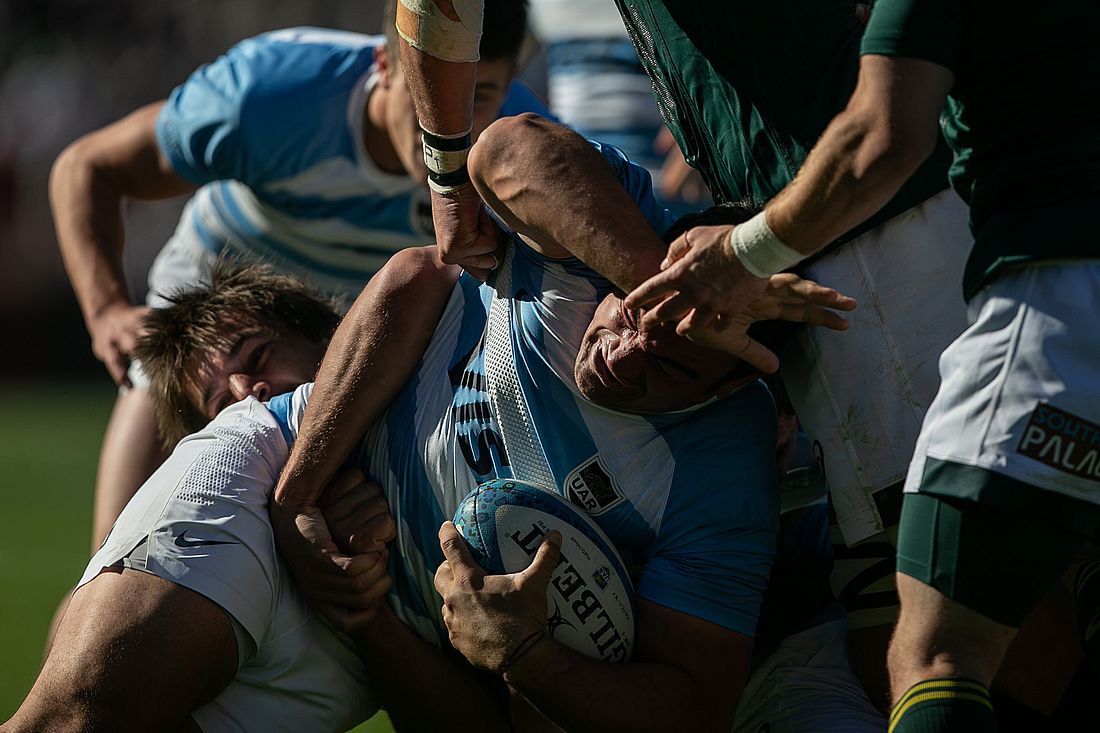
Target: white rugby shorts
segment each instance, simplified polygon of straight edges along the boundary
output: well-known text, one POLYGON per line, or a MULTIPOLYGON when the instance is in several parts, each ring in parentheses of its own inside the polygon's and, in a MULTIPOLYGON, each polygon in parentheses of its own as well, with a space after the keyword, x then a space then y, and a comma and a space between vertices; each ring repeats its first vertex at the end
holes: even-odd
POLYGON ((938 388, 937 359, 945 347, 966 327, 966 309, 962 294, 962 272, 972 244, 966 204, 951 190, 946 190, 842 246, 805 268, 806 276, 854 297, 860 305, 849 316, 850 330, 840 333, 821 328, 802 328, 783 354, 781 373, 796 412, 809 438, 818 444, 837 520, 846 543, 852 546, 886 529, 872 494, 903 481, 924 416, 938 388))
POLYGON ((886 730, 886 719, 873 705, 848 663, 847 650, 847 626, 844 618, 836 618, 789 636, 751 672, 737 709, 731 733, 797 733, 839 731, 847 733, 881 733, 886 730))
MULTIPOLYGON (((1100 505, 1100 260, 1048 262, 1007 271, 976 295, 969 307, 970 327, 945 351, 939 363, 943 383, 925 421, 906 481, 906 492, 919 492, 926 461, 930 458, 986 469, 1043 489, 1100 505)), ((924 487, 938 494, 955 493, 942 487, 924 487)))

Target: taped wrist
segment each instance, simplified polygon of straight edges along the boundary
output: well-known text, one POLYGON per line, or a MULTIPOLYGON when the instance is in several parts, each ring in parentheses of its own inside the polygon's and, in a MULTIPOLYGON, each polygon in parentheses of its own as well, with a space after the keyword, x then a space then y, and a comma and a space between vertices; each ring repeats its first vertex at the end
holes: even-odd
POLYGON ((396 15, 396 28, 400 36, 411 46, 433 57, 452 62, 477 62, 480 58, 479 49, 483 23, 484 0, 453 0, 453 7, 458 20, 453 20, 445 15, 432 0, 399 0, 396 15))
POLYGON ((428 170, 428 184, 430 189, 441 194, 451 193, 470 182, 467 166, 467 160, 472 143, 471 130, 455 135, 439 135, 426 130, 421 126, 424 162, 428 170))
POLYGON ((786 245, 771 229, 766 221, 765 212, 760 212, 749 220, 735 227, 731 233, 728 242, 731 252, 752 275, 759 278, 766 278, 783 271, 804 259, 805 255, 786 245))

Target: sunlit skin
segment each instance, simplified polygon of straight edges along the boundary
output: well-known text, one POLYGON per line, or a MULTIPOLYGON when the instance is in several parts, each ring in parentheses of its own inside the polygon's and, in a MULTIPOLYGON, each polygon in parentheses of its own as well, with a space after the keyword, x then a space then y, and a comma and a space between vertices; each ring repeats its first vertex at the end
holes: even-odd
MULTIPOLYGON (((369 129, 364 132, 368 154, 382 170, 392 173, 406 173, 415 180, 426 181, 428 168, 424 165, 420 129, 416 113, 399 65, 392 64, 385 50, 376 51, 376 58, 381 74, 380 85, 381 95, 374 93, 368 103, 368 120, 376 130, 385 131, 386 138, 375 137, 369 129)), ((477 68, 472 123, 474 140, 498 115, 512 80, 515 67, 513 59, 508 58, 478 61, 477 68)))
POLYGON ((625 308, 621 294, 611 293, 600 303, 582 341, 575 364, 575 380, 582 393, 594 403, 621 411, 645 413, 670 412, 688 408, 727 394, 750 379, 740 360, 731 355, 701 346, 675 333, 674 323, 650 326, 643 323, 642 312, 625 308))
POLYGON ((293 390, 300 385, 313 379, 324 353, 324 343, 309 340, 296 332, 284 335, 270 328, 253 327, 242 329, 234 333, 225 350, 206 356, 187 386, 190 398, 205 416, 211 419, 228 406, 251 395, 262 401, 293 390))

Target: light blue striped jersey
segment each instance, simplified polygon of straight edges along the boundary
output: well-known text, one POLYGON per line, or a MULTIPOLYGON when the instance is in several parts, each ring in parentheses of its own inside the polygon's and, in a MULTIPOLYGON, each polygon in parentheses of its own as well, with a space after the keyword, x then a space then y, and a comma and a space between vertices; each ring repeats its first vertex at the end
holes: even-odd
MULTIPOLYGON (((764 385, 755 382, 724 399, 670 415, 632 415, 605 409, 582 398, 573 382, 573 365, 581 338, 599 302, 612 286, 576 259, 549 260, 514 239, 502 278, 510 279, 507 341, 520 394, 534 427, 532 439, 545 459, 552 489, 590 512, 637 572, 636 589, 642 598, 752 636, 774 552, 778 518, 774 405, 764 385)), ((432 579, 443 557, 436 538, 440 523, 451 518, 460 500, 479 483, 492 478, 513 476, 515 449, 506 450, 499 403, 494 403, 487 385, 486 366, 494 289, 462 276, 417 371, 382 421, 370 431, 353 462, 382 483, 400 529, 393 564, 395 585, 393 599, 400 615, 430 640, 446 638, 432 579)), ((668 226, 665 212, 653 203, 648 175, 612 148, 597 146, 658 231, 668 226)), ((271 400, 271 408, 293 440, 309 388, 271 400)))
MULTIPOLYGON (((374 164, 364 148, 362 133, 367 99, 378 80, 373 56, 384 37, 305 27, 271 32, 242 41, 212 63, 201 67, 172 92, 157 121, 158 144, 181 176, 200 187, 186 208, 176 235, 195 237, 208 250, 219 253, 227 244, 249 259, 267 259, 283 271, 309 274, 315 285, 330 292, 356 295, 366 280, 399 248, 432 243, 431 207, 426 187, 403 174, 385 173, 374 164)), ((549 115, 544 106, 522 84, 513 84, 500 115, 531 111, 549 115)))

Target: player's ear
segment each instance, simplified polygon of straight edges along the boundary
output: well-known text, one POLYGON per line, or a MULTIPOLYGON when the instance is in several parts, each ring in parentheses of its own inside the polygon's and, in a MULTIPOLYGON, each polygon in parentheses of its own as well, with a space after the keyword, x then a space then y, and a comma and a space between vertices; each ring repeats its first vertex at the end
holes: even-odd
POLYGON ((380 77, 380 82, 383 88, 389 88, 392 81, 393 72, 388 51, 385 44, 374 48, 374 62, 380 77))

